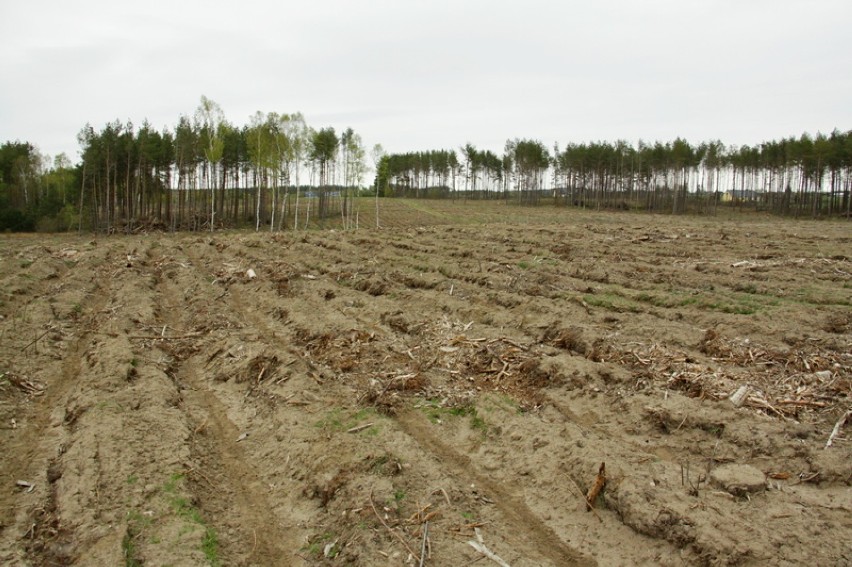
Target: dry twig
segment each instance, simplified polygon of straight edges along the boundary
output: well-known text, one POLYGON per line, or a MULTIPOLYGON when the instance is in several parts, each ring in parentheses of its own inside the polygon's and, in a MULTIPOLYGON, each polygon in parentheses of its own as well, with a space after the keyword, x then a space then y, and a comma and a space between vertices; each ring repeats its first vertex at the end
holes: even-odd
POLYGON ((356 433, 364 430, 374 425, 374 422, 369 422, 369 423, 354 427, 351 428, 347 430, 347 433, 356 433))
POLYGON ((40 339, 47 335, 47 334, 55 329, 52 326, 49 328, 21 349, 23 351, 27 350, 30 346, 32 346, 37 343, 40 339))
POLYGON ((585 501, 587 506, 587 510, 592 512, 597 518, 600 522, 604 521, 594 508, 590 506, 590 503, 586 496, 580 487, 572 477, 568 476, 569 479, 577 490, 577 494, 585 501))
POLYGON ((452 505, 448 494, 444 488, 440 487, 435 489, 429 494, 435 494, 440 491, 443 495, 449 507, 450 506, 452 505))
POLYGON ((479 528, 475 528, 475 532, 477 541, 472 540, 468 541, 468 544, 480 553, 493 561, 502 567, 511 567, 505 561, 493 552, 485 545, 479 528))
POLYGON ((421 545, 421 554, 419 563, 419 567, 423 567, 425 565, 426 555, 428 536, 428 531, 429 523, 427 520, 424 524, 423 535, 421 545))
POLYGON ((165 337, 166 336, 150 335, 128 335, 128 339, 145 340, 155 340, 159 341, 166 340, 179 340, 193 338, 197 338, 205 335, 203 333, 192 333, 190 334, 180 335, 165 337))
POLYGON ((394 537, 400 541, 413 557, 419 561, 420 560, 419 556, 415 553, 404 539, 394 530, 388 525, 380 515, 377 510, 374 503, 373 498, 373 490, 372 487, 369 498, 371 507, 375 515, 380 522, 394 537))
POLYGON ((852 414, 852 410, 848 410, 836 423, 831 433, 825 446, 825 450, 832 446, 834 440, 839 433, 842 427, 852 414))

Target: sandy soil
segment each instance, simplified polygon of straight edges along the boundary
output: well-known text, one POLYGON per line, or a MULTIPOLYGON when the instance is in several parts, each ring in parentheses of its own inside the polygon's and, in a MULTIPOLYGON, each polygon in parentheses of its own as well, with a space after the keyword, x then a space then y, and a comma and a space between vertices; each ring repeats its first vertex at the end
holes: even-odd
POLYGON ((3 236, 0 251, 0 563, 7 565, 498 565, 497 557, 508 565, 852 565, 852 444, 842 418, 852 405, 852 231, 848 222, 802 222, 754 217, 715 219, 517 209, 497 204, 396 201, 385 204, 383 228, 349 232, 156 234, 117 237, 3 236), (586 496, 604 462, 606 484, 587 512, 586 496), (479 539, 495 557, 486 557, 469 542, 479 539), (841 424, 830 448, 825 446, 836 423, 841 424))

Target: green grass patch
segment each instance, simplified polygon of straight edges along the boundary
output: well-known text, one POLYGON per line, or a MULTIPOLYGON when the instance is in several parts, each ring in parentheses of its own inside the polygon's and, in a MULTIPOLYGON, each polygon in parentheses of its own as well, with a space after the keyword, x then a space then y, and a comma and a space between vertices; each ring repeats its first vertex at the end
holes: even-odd
POLYGON ((520 414, 524 413, 523 407, 514 399, 508 395, 503 393, 493 393, 486 396, 484 399, 492 407, 485 407, 486 410, 500 409, 509 413, 520 414))
POLYGON ((767 309, 779 304, 779 299, 766 296, 743 293, 735 293, 730 295, 715 294, 708 296, 702 296, 696 304, 697 308, 707 310, 733 314, 746 315, 751 315, 767 309))
MULTIPOLYGON (((725 294, 718 292, 708 291, 700 293, 674 291, 670 293, 641 292, 631 297, 637 302, 655 306, 655 307, 677 309, 692 306, 698 309, 732 314, 751 315, 776 305, 780 302, 777 298, 762 294, 752 286, 743 286, 742 291, 725 294)), ((612 305, 616 310, 625 306, 617 300, 608 299, 618 294, 609 293, 598 296, 584 296, 588 304, 596 304, 594 297, 608 298, 597 302, 607 306, 612 305)))
POLYGON ((638 313, 642 311, 641 305, 634 301, 614 293, 605 293, 601 294, 587 294, 583 296, 583 299, 588 305, 603 308, 610 311, 619 312, 625 312, 638 313))
POLYGON ((813 305, 827 305, 852 306, 852 300, 848 297, 842 297, 836 294, 835 290, 828 290, 808 287, 798 289, 792 293, 792 299, 796 302, 813 305))
POLYGON ((469 422, 472 429, 487 433, 488 428, 485 419, 481 416, 473 405, 467 405, 451 407, 442 407, 436 400, 429 400, 426 405, 421 406, 430 422, 434 424, 440 424, 450 417, 455 418, 469 418, 469 422))
POLYGON ((200 544, 201 549, 210 567, 220 567, 221 563, 219 556, 219 545, 218 536, 214 528, 207 525, 197 507, 186 497, 179 494, 179 484, 185 479, 185 475, 181 473, 173 473, 164 484, 162 488, 163 493, 168 497, 169 504, 177 516, 188 522, 187 526, 182 530, 181 534, 188 533, 193 530, 195 526, 202 528, 203 532, 200 544))
POLYGON ((352 413, 347 412, 340 408, 335 408, 327 413, 323 418, 314 423, 315 427, 336 432, 343 432, 369 421, 374 421, 374 425, 357 433, 364 434, 371 436, 376 436, 380 433, 379 423, 376 422, 380 417, 375 408, 364 408, 352 413))
POLYGON ((138 555, 138 551, 136 543, 138 539, 153 522, 151 518, 143 515, 136 511, 130 511, 127 515, 127 527, 126 532, 122 540, 122 551, 124 558, 125 567, 141 567, 143 564, 138 555))
MULTIPOLYGON (((324 532, 322 534, 310 537, 307 545, 301 548, 301 551, 304 552, 313 557, 320 558, 324 556, 324 551, 327 544, 338 539, 333 532, 324 532)), ((329 550, 328 557, 331 558, 336 557, 340 551, 336 544, 329 550)))
POLYGON ((142 567, 143 564, 137 555, 138 552, 135 544, 136 538, 138 534, 134 533, 129 527, 122 541, 122 551, 124 556, 124 560, 125 567, 142 567))
POLYGON ((167 494, 174 494, 176 491, 178 482, 184 479, 184 475, 181 473, 175 473, 170 476, 168 481, 163 485, 163 492, 167 494))
POLYGON ((206 526, 204 535, 202 539, 202 551, 211 567, 219 567, 221 564, 218 551, 219 547, 218 535, 214 529, 206 526))

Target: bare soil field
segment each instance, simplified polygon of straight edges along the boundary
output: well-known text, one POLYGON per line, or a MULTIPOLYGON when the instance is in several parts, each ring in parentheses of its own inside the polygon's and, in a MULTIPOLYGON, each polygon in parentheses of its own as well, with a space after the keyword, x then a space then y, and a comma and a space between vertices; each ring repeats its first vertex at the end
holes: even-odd
POLYGON ((701 218, 517 208, 498 203, 403 201, 383 202, 382 229, 369 228, 364 211, 360 230, 115 236, 0 236, 0 565, 431 565, 852 565, 852 444, 844 417, 852 407, 852 226, 847 222, 800 222, 763 217, 701 218))

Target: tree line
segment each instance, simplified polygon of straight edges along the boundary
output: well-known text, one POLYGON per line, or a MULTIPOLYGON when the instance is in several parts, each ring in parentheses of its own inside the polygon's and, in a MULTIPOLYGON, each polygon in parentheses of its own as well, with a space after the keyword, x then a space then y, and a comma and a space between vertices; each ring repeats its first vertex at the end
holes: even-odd
POLYGON ((831 134, 803 135, 751 146, 726 146, 719 140, 692 145, 681 137, 669 142, 631 144, 625 141, 576 143, 548 148, 539 140, 507 140, 502 157, 467 144, 459 150, 444 150, 385 155, 377 167, 376 189, 386 196, 489 198, 511 200, 524 204, 537 204, 543 201, 555 204, 600 209, 630 209, 677 213, 693 212, 714 213, 720 205, 747 208, 787 215, 816 217, 838 215, 850 216, 852 180, 852 133, 835 130, 831 134))
POLYGON ((339 133, 330 127, 313 129, 300 113, 257 112, 241 127, 228 122, 219 104, 203 96, 193 114, 180 116, 175 126, 158 131, 145 121, 141 126, 115 120, 97 129, 87 124, 78 135, 81 159, 75 166, 64 153, 51 159, 28 142, 7 142, 0 146, 0 230, 83 230, 128 232, 147 227, 168 230, 208 230, 231 227, 277 230, 305 227, 338 217, 343 228, 358 226, 360 195, 375 194, 377 227, 380 197, 499 199, 523 205, 547 204, 599 209, 627 209, 674 213, 713 213, 720 207, 736 207, 796 216, 852 216, 852 131, 792 137, 750 146, 727 146, 718 140, 693 145, 680 137, 670 142, 588 142, 549 147, 534 139, 509 139, 501 155, 466 144, 460 148, 385 154, 377 144, 368 156, 375 173, 370 189, 365 187, 369 159, 362 140, 351 128, 339 133))
POLYGON ((250 226, 256 229, 283 230, 339 216, 345 228, 357 222, 356 196, 366 177, 366 154, 361 137, 350 128, 338 134, 332 127, 315 129, 308 126, 301 113, 256 112, 245 126, 237 126, 227 121, 220 106, 205 96, 192 116, 182 115, 174 128, 158 131, 145 121, 139 128, 130 122, 111 121, 98 130, 87 123, 78 136, 82 161, 74 168, 63 154, 52 163, 30 143, 8 142, 0 148, 0 230, 92 230, 104 232, 131 232, 141 227, 169 230, 213 230, 217 228, 250 226))

